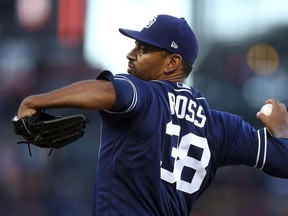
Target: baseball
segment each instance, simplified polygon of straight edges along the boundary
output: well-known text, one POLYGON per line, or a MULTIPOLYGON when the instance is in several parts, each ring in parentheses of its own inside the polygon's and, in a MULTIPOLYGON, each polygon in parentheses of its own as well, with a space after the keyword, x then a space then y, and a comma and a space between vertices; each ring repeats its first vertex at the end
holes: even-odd
POLYGON ((264 115, 269 116, 271 113, 273 108, 272 104, 266 104, 261 108, 260 113, 261 111, 264 115))

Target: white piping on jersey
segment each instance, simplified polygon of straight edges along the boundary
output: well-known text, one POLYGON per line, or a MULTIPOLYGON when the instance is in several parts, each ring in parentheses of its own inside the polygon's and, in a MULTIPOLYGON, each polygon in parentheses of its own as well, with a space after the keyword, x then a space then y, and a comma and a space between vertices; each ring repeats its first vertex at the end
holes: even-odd
MULTIPOLYGON (((193 94, 190 90, 186 89, 174 89, 174 91, 179 92, 187 92, 191 94, 192 96, 193 94)), ((196 100, 206 100, 206 98, 204 97, 197 97, 196 100)))
POLYGON ((116 114, 128 113, 129 112, 136 106, 137 102, 137 97, 138 99, 137 92, 136 88, 134 84, 134 83, 129 80, 129 79, 124 76, 118 75, 116 78, 116 75, 114 79, 123 80, 127 81, 131 86, 133 90, 133 98, 131 103, 129 107, 124 111, 119 112, 106 110, 105 111, 109 113, 116 114))
POLYGON ((191 91, 187 89, 174 89, 175 92, 187 92, 191 94, 192 95, 193 95, 191 91))
POLYGON ((260 133, 258 129, 257 133, 258 137, 258 150, 257 154, 256 163, 254 167, 255 169, 257 167, 259 160, 260 154, 261 144, 260 137, 260 133))
POLYGON ((204 97, 200 97, 195 99, 199 100, 206 100, 206 98, 204 97))
POLYGON ((103 130, 103 126, 101 123, 100 130, 99 144, 100 142, 99 146, 98 151, 98 156, 99 158, 101 151, 100 153, 102 146, 102 142, 103 130))
POLYGON ((267 132, 265 127, 264 132, 264 147, 265 149, 264 150, 263 163, 260 169, 261 171, 263 169, 266 162, 267 148, 267 132))
MULTIPOLYGON (((267 131, 265 127, 264 131, 264 152, 262 166, 261 165, 260 170, 262 170, 263 169, 266 162, 267 152, 267 131)), ((261 137, 260 130, 257 131, 258 139, 258 149, 256 161, 255 168, 258 167, 259 160, 260 156, 261 148, 261 143, 263 143, 261 140, 261 137)))
MULTIPOLYGON (((193 95, 191 91, 188 90, 190 89, 173 89, 177 92, 178 90, 178 92, 182 91, 186 91, 190 93, 192 95, 193 95)), ((166 85, 169 85, 167 83, 160 80, 153 80, 151 81, 162 83, 166 85)), ((199 97, 195 99, 199 100, 206 100, 206 98, 204 97, 199 97)))

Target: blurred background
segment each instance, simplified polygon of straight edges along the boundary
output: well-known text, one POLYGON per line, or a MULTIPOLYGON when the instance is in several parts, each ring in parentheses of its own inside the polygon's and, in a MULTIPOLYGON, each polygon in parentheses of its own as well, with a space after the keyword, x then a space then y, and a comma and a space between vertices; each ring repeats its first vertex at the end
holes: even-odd
MULTIPOLYGON (((28 95, 48 91, 76 81, 95 78, 102 70, 107 69, 117 73, 125 73, 127 63, 125 55, 134 45, 134 41, 126 38, 117 32, 119 27, 139 29, 157 14, 165 13, 186 18, 198 36, 201 44, 201 51, 188 82, 202 92, 213 108, 227 111, 240 115, 257 128, 263 127, 254 115, 268 98, 276 97, 288 106, 288 8, 286 0, 255 0, 251 1, 239 0, 148 0, 144 1, 132 0, 0 0, 0 172, 0 216, 82 216, 91 215, 93 184, 98 154, 100 120, 96 111, 80 111, 91 119, 85 136, 78 141, 64 148, 53 151, 51 156, 47 157, 49 150, 31 147, 32 157, 29 156, 28 148, 26 144, 16 145, 22 138, 13 134, 11 119, 16 112, 22 99, 28 95)), ((195 204, 192 216, 288 216, 288 180, 279 179, 268 176, 255 169, 239 166, 220 169, 214 182, 195 204)), ((71 114, 81 112, 74 109, 50 111, 55 114, 71 114)))

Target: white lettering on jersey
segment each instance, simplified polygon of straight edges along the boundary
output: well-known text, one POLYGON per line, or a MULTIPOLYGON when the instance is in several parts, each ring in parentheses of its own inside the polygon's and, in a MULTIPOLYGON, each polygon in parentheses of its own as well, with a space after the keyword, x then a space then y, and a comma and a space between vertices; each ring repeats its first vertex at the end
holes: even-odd
MULTIPOLYGON (((193 131, 183 135, 180 135, 181 130, 181 126, 170 121, 166 126, 166 134, 172 137, 173 136, 177 137, 175 144, 171 151, 171 159, 167 159, 173 161, 170 168, 164 166, 161 160, 161 179, 172 184, 176 183, 176 189, 187 193, 191 194, 199 190, 204 179, 207 173, 206 168, 209 164, 211 158, 211 154, 207 139, 204 137, 199 136, 193 133, 193 131), (202 150, 201 157, 195 158, 189 155, 190 148, 195 148, 195 147, 202 150), (187 170, 191 169, 188 175, 192 175, 190 180, 184 180, 182 175, 186 175, 187 170)), ((183 95, 176 95, 172 93, 168 93, 168 97, 171 114, 174 115, 179 119, 183 119, 195 125, 196 127, 203 128, 207 119, 205 115, 203 107, 193 100, 183 95)), ((185 86, 181 87, 185 89, 185 86)))
POLYGON ((191 194, 199 190, 204 179, 207 173, 206 168, 209 164, 210 159, 211 155, 207 140, 205 137, 201 137, 196 135, 192 133, 189 133, 181 137, 180 138, 180 126, 172 123, 172 121, 167 124, 166 130, 166 134, 173 136, 173 135, 179 137, 179 140, 179 144, 176 149, 174 146, 172 149, 171 155, 174 159, 174 167, 172 172, 161 167, 161 179, 166 181, 172 184, 176 182, 176 189, 187 193, 191 194), (188 155, 189 149, 191 145, 202 149, 203 151, 202 156, 200 160, 193 158, 188 155), (190 182, 181 179, 182 173, 185 168, 189 168, 195 170, 194 176, 190 182))
POLYGON ((177 116, 177 118, 181 119, 185 119, 190 122, 195 124, 195 126, 202 128, 204 127, 206 121, 206 117, 203 113, 203 108, 201 105, 197 105, 197 103, 191 99, 189 99, 185 96, 181 95, 176 95, 172 93, 168 92, 168 96, 171 114, 177 116))

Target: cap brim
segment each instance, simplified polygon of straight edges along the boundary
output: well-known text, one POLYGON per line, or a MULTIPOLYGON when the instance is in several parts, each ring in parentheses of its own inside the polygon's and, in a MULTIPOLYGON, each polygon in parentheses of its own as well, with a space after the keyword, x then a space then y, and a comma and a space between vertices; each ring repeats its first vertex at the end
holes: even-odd
POLYGON ((161 47, 161 45, 156 42, 152 39, 150 38, 142 32, 138 31, 125 29, 121 28, 119 28, 119 32, 128 37, 142 42, 145 43, 152 45, 152 46, 161 47))

